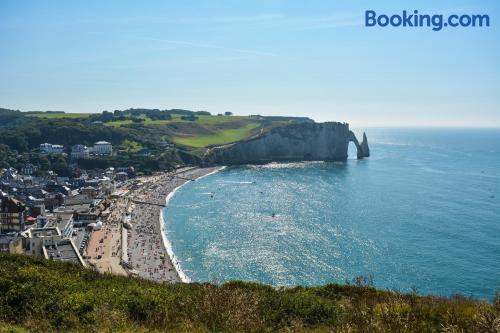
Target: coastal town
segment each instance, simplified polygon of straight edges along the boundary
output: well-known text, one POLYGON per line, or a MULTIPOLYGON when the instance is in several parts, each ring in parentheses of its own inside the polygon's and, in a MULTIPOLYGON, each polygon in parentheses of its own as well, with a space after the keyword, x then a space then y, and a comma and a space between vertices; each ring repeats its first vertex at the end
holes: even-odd
MULTIPOLYGON (((142 278, 166 282, 184 282, 189 280, 179 273, 178 264, 168 244, 163 224, 162 215, 167 196, 181 185, 217 170, 217 168, 179 167, 145 176, 136 174, 133 167, 107 168, 103 170, 80 170, 77 177, 61 177, 50 171, 42 176, 36 175, 36 166, 28 164, 19 170, 11 168, 0 169, 0 252, 42 257, 49 260, 69 262, 94 269, 101 273, 128 276, 138 276, 142 278)), ((91 147, 76 145, 71 148, 71 159, 84 158, 92 154, 109 155, 113 153, 112 144, 100 140, 91 147)), ((46 154, 65 154, 64 146, 48 143, 40 144, 40 152, 46 154)))

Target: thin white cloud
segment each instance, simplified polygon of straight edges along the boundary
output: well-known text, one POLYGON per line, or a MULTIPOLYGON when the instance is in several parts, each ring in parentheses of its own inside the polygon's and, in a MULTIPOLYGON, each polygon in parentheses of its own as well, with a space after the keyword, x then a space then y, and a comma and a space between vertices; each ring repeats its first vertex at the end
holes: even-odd
POLYGON ((107 18, 105 19, 93 17, 83 17, 66 23, 72 24, 86 24, 103 22, 115 24, 125 24, 146 23, 161 24, 165 23, 172 24, 216 24, 259 23, 271 22, 285 18, 286 14, 276 13, 265 13, 261 14, 244 16, 208 16, 190 17, 168 16, 140 15, 107 18))
POLYGON ((235 62, 246 61, 251 60, 251 57, 247 55, 240 56, 230 56, 212 57, 208 58, 206 57, 194 59, 165 60, 153 62, 149 61, 145 62, 126 64, 107 65, 106 68, 109 69, 121 69, 119 70, 128 69, 151 69, 160 70, 172 66, 182 66, 219 64, 222 63, 235 62))
POLYGON ((271 14, 262 14, 250 16, 221 17, 209 17, 187 18, 180 18, 173 20, 183 23, 235 23, 258 22, 272 21, 279 20, 285 18, 285 14, 273 13, 271 14))
POLYGON ((203 24, 206 23, 210 24, 219 23, 224 24, 251 23, 269 25, 282 26, 290 28, 293 30, 303 30, 340 27, 355 26, 363 25, 363 12, 357 13, 341 13, 328 16, 306 17, 297 17, 274 13, 275 14, 263 14, 252 16, 228 17, 209 17, 187 18, 179 18, 169 21, 175 23, 203 24))
POLYGON ((323 29, 336 28, 347 27, 362 26, 364 22, 363 19, 363 13, 345 13, 341 14, 317 17, 301 17, 291 18, 285 21, 289 25, 292 30, 306 30, 323 29))
POLYGON ((230 51, 233 52, 253 55, 271 57, 279 57, 276 54, 267 52, 246 49, 234 48, 221 46, 210 44, 200 43, 188 41, 176 40, 163 39, 155 38, 148 38, 146 39, 166 44, 171 46, 173 45, 196 48, 211 49, 230 51))
MULTIPOLYGON (((292 16, 281 13, 264 13, 244 16, 202 16, 196 17, 141 15, 110 17, 102 18, 104 17, 86 16, 59 21, 49 22, 46 24, 60 27, 66 25, 90 25, 107 24, 111 25, 122 24, 128 25, 133 24, 188 25, 219 25, 223 27, 232 25, 265 26, 272 26, 276 28, 285 28, 288 30, 302 30, 330 28, 361 25, 363 22, 363 12, 344 12, 340 13, 336 13, 326 16, 292 16)), ((23 21, 19 20, 18 22, 11 22, 11 24, 22 25, 23 21)))

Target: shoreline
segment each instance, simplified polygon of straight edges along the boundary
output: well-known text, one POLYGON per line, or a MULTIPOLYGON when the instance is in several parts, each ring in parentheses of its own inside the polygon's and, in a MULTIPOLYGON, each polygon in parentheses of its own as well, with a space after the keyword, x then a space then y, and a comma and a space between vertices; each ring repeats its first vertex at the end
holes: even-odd
POLYGON ((171 243, 167 236, 167 231, 164 225, 164 220, 163 209, 161 209, 159 216, 160 230, 163 242, 163 245, 165 248, 170 261, 175 269, 177 275, 182 283, 190 283, 191 281, 189 277, 184 273, 180 265, 178 260, 173 251, 173 248, 171 243))
POLYGON ((131 209, 130 222, 131 228, 127 232, 127 252, 129 259, 130 270, 134 275, 150 280, 173 283, 189 283, 190 279, 184 274, 174 253, 168 236, 168 232, 164 226, 163 211, 174 194, 178 189, 190 181, 194 181, 219 171, 225 167, 200 168, 192 167, 153 176, 140 178, 135 181, 136 188, 127 196, 134 202, 129 205, 131 209))
MULTIPOLYGON (((190 181, 186 181, 175 188, 169 193, 167 195, 165 199, 165 207, 162 209, 160 209, 160 215, 159 219, 160 227, 160 231, 162 235, 164 246, 171 261, 182 283, 192 283, 191 279, 185 273, 182 269, 182 267, 173 250, 173 246, 168 237, 168 231, 165 226, 165 221, 163 213, 164 209, 168 208, 168 204, 175 194, 175 192, 181 188, 190 181)), ((213 171, 195 178, 195 181, 205 177, 209 176, 225 169, 227 167, 223 166, 222 167, 218 167, 213 171)))

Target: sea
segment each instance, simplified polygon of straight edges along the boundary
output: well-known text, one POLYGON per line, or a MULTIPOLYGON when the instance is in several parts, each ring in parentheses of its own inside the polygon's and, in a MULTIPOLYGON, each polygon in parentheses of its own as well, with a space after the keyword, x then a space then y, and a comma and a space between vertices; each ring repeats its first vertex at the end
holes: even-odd
MULTIPOLYGON (((167 236, 182 270, 192 281, 220 283, 231 280, 253 281, 278 286, 313 286, 331 283, 354 283, 360 277, 379 288, 404 292, 449 296, 460 294, 466 297, 493 299, 496 290, 500 290, 500 129, 398 128, 366 128, 372 157, 357 161, 355 145, 349 145, 349 159, 344 163, 306 162, 228 167, 221 171, 182 186, 169 201, 163 215, 167 236)), ((355 131, 359 138, 362 131, 355 131)))

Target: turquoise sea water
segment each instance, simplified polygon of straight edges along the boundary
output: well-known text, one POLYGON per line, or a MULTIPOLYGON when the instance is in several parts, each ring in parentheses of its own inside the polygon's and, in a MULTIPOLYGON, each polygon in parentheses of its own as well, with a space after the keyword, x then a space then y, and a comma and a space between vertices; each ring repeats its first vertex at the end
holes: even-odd
MULTIPOLYGON (((448 295, 459 293, 464 295, 492 299, 495 289, 500 289, 500 130, 452 129, 369 129, 367 133, 373 157, 359 161, 350 158, 347 163, 298 163, 257 166, 233 167, 185 185, 175 193, 164 213, 169 240, 184 272, 194 281, 223 281, 235 279, 248 280, 277 285, 314 285, 351 280, 360 275, 372 276, 375 286, 406 291, 416 286, 418 293, 448 295)), ((350 156, 356 157, 355 147, 350 147, 350 156)))

